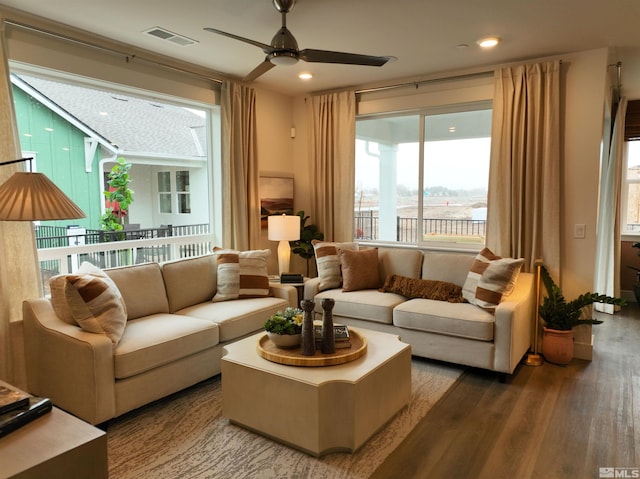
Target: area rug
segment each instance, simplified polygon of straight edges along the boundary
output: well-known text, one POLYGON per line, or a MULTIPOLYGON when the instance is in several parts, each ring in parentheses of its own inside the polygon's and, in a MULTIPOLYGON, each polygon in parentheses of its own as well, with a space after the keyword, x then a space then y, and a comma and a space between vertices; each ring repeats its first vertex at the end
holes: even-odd
POLYGON ((443 397, 462 374, 462 367, 415 358, 412 361, 412 395, 409 405, 400 411, 381 431, 376 434, 355 453, 335 453, 316 458, 268 439, 229 423, 221 414, 221 382, 219 376, 114 420, 108 426, 109 479, 233 479, 308 478, 341 479, 368 478, 427 413, 439 399, 443 397))

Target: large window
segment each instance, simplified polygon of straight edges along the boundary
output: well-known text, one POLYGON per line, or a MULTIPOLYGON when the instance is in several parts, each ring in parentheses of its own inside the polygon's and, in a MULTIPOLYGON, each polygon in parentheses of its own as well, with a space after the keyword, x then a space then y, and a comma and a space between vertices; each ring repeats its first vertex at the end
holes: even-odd
POLYGON ((484 244, 486 218, 490 147, 491 113, 490 103, 484 102, 478 104, 442 108, 399 116, 379 116, 358 118, 356 130, 355 236, 357 240, 371 240, 413 244, 448 245, 484 244))
MULTIPOLYGON (((74 225, 84 227, 89 233, 102 229, 101 219, 105 211, 104 191, 109 188, 103 179, 120 157, 130 164, 129 176, 133 199, 124 221, 149 230, 163 229, 168 225, 181 227, 181 232, 212 231, 211 222, 216 215, 213 211, 213 176, 220 168, 212 163, 219 160, 219 131, 212 131, 212 125, 217 125, 218 108, 172 97, 74 77, 62 73, 51 76, 50 72, 23 71, 18 68, 11 72, 21 148, 38 156, 38 169, 45 174, 85 211, 88 217, 72 221, 74 225)), ((50 221, 45 226, 62 230, 68 226, 68 221, 50 221)))
POLYGON ((640 234, 640 141, 630 141, 625 143, 626 149, 626 166, 623 177, 624 184, 623 191, 623 215, 622 228, 624 233, 631 234, 640 234))

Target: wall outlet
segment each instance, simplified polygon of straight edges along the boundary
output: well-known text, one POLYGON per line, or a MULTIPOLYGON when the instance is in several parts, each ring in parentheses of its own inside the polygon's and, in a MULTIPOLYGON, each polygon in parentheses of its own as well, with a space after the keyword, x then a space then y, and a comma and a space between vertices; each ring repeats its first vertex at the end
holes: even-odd
POLYGON ((584 224, 575 224, 574 227, 574 238, 580 239, 584 239, 586 235, 586 225, 584 224))

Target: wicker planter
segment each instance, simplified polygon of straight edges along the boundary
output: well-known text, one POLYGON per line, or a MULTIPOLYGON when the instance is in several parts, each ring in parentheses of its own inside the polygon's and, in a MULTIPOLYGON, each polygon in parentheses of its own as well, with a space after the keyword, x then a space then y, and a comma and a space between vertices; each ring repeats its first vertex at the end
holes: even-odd
POLYGON ((542 353, 546 361, 564 366, 569 363, 573 357, 574 353, 574 343, 573 330, 556 330, 543 327, 542 353))

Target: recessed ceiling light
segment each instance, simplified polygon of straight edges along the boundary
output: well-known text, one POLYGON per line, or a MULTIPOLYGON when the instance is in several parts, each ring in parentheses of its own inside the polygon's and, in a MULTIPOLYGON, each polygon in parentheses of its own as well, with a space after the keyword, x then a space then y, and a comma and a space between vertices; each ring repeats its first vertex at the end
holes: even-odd
POLYGON ((309 80, 314 77, 313 76, 311 73, 307 72, 303 72, 299 74, 298 77, 303 80, 309 80))
POLYGON ((477 41, 478 45, 483 48, 490 48, 494 47, 499 44, 500 40, 500 38, 495 36, 489 36, 491 37, 486 37, 482 38, 477 41))

